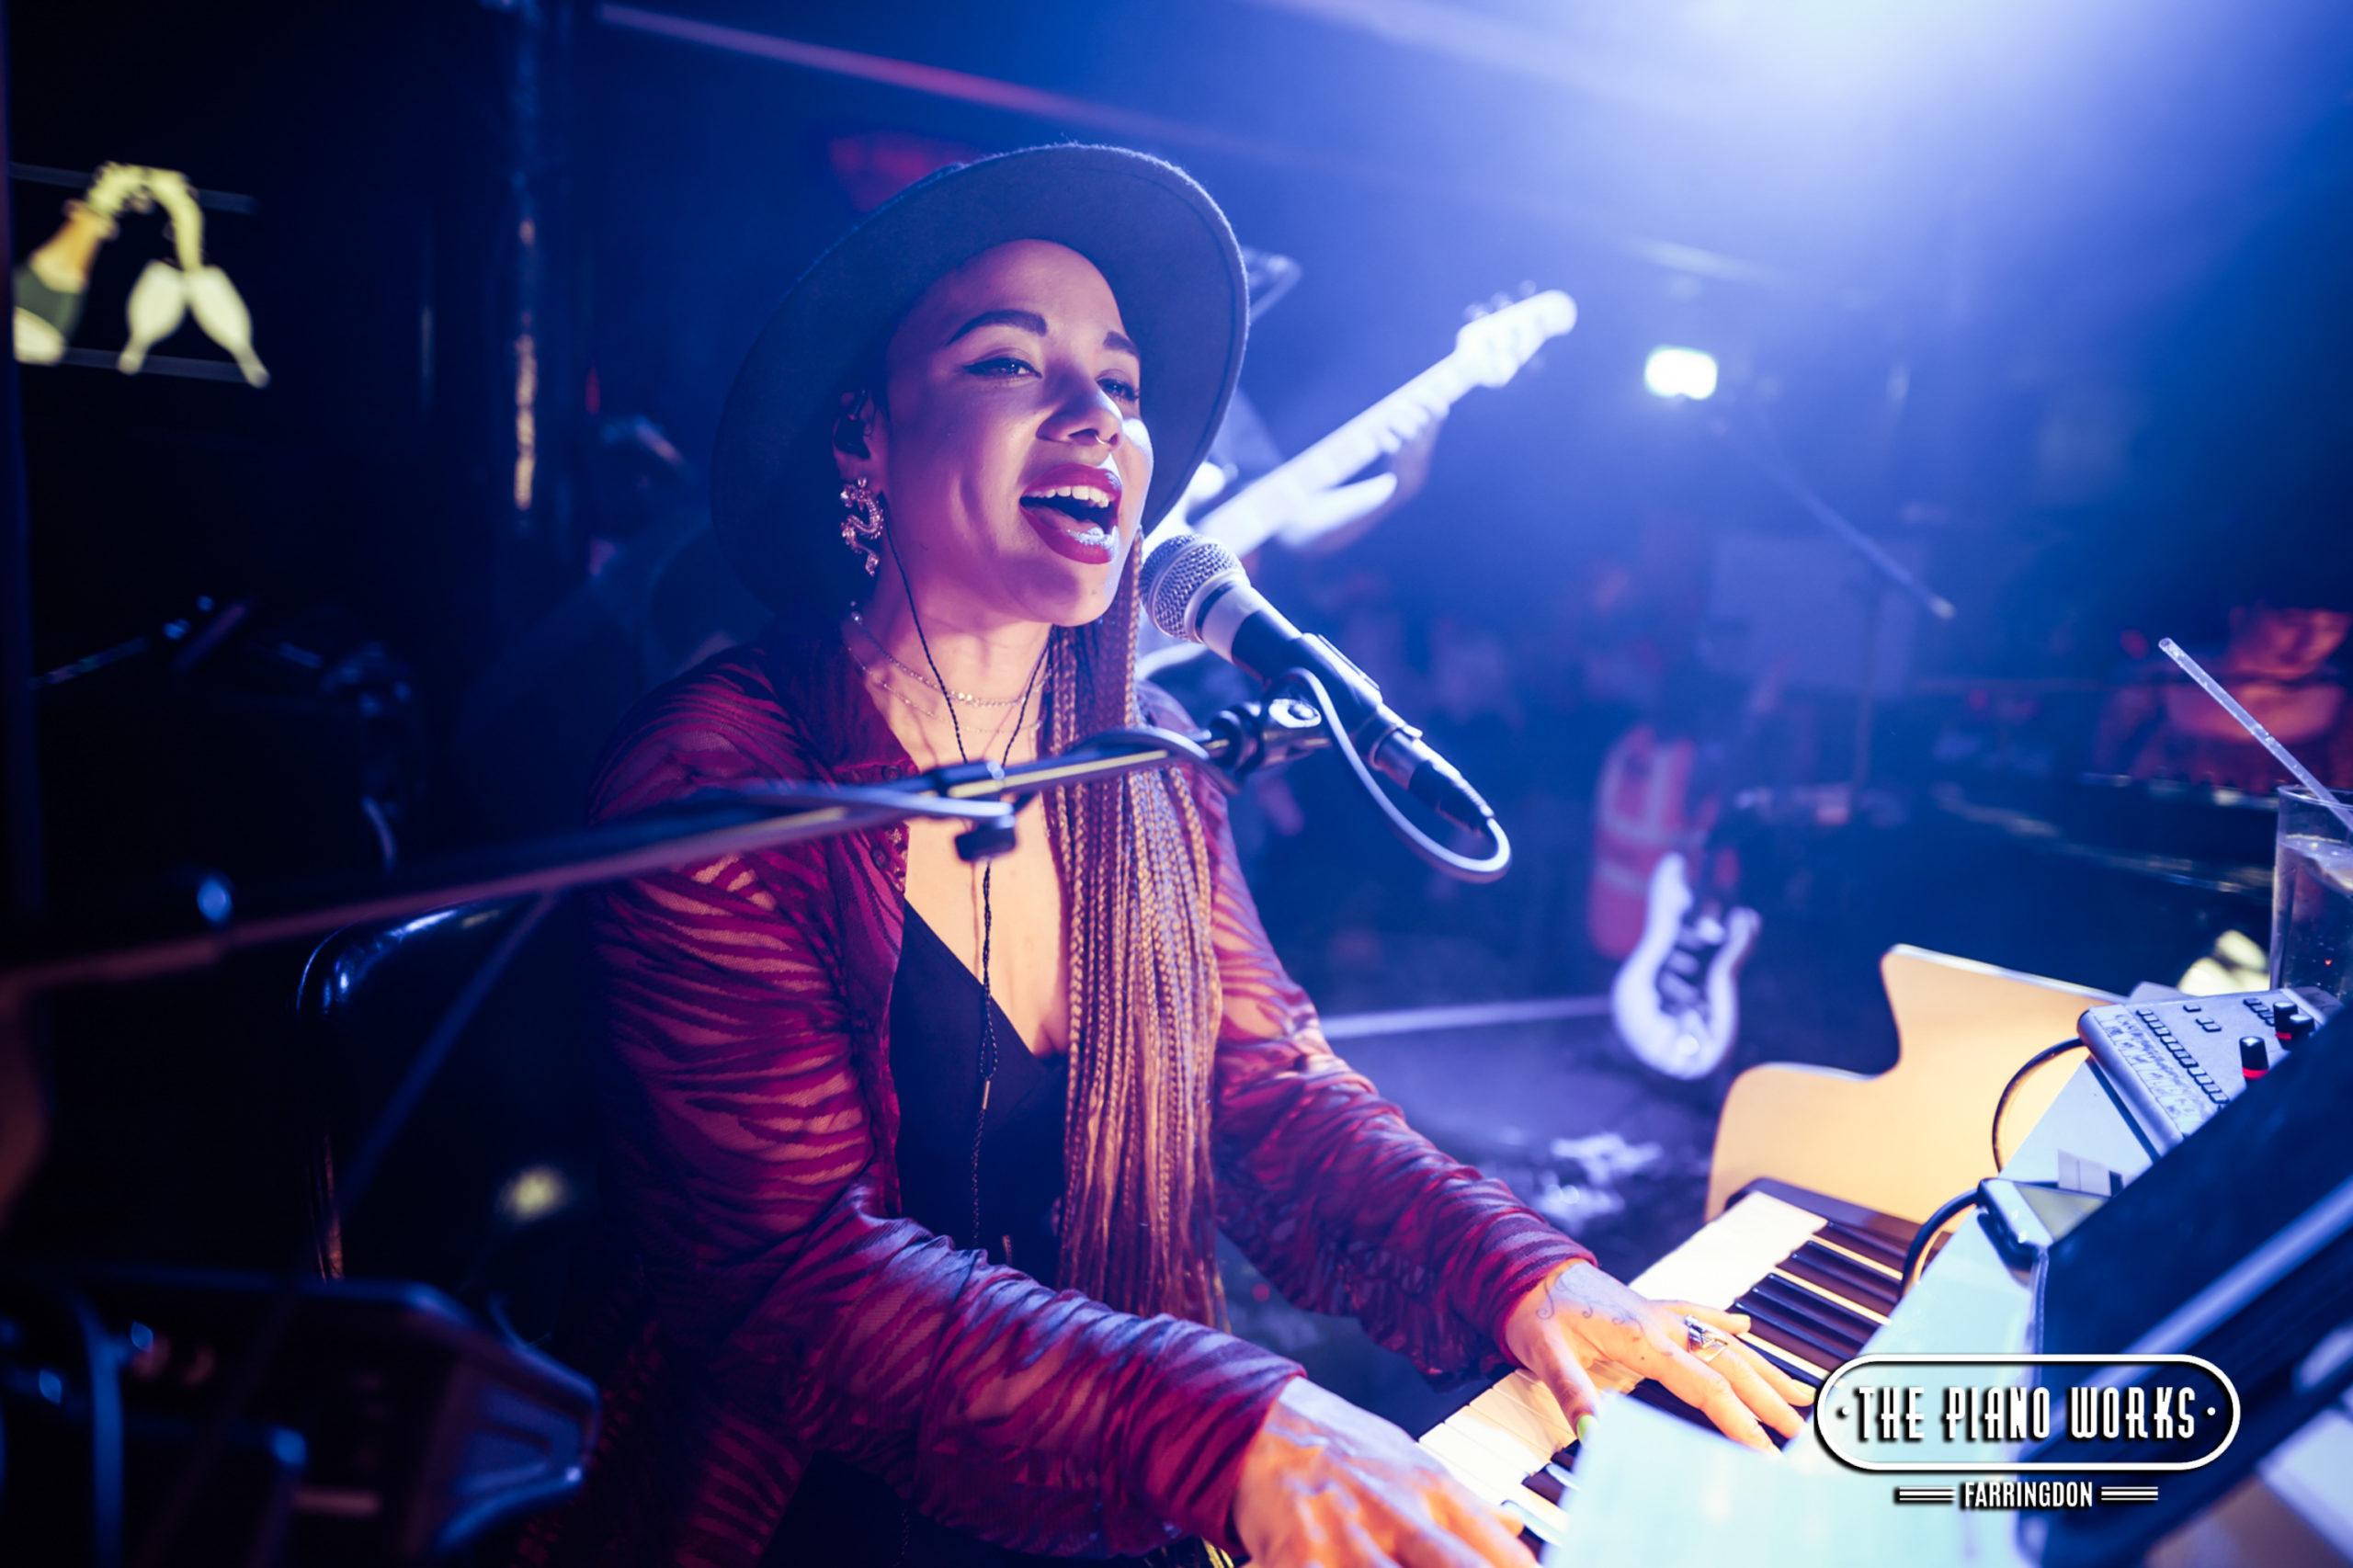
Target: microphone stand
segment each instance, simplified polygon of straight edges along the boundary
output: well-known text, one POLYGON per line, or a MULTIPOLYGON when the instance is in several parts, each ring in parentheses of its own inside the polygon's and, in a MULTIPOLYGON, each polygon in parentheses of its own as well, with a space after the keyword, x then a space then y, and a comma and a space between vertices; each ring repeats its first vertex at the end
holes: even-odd
MULTIPOLYGON (((1009 767, 983 759, 874 787, 784 783, 703 792, 584 834, 488 852, 381 882, 360 894, 323 897, 300 890, 257 898, 258 911, 233 918, 225 881, 208 878, 199 904, 211 918, 211 930, 59 954, 0 970, 0 1061, 31 1061, 25 1026, 27 1002, 48 991, 203 970, 249 949, 361 924, 396 920, 454 905, 529 899, 527 907, 444 1011, 365 1133, 340 1185, 335 1210, 355 1208, 471 1018, 562 892, 581 885, 707 859, 710 856, 829 837, 918 817, 968 823, 957 844, 966 860, 981 860, 1014 847, 1018 807, 1036 790, 1186 763, 1205 767, 1230 793, 1250 774, 1329 743, 1324 715, 1303 702, 1275 696, 1223 710, 1197 735, 1143 726, 1091 736, 1061 754, 1009 767)), ((165 1559, 291 1324, 330 1213, 292 1256, 253 1335, 225 1370, 219 1398, 200 1425, 139 1544, 136 1568, 152 1568, 165 1559)), ((120 1523, 119 1516, 97 1521, 102 1536, 120 1523)), ((0 1216, 15 1194, 0 1189, 0 1216)))
POLYGON ((224 880, 208 877, 201 898, 210 927, 119 945, 71 948, 0 969, 0 1028, 10 1027, 27 998, 59 988, 152 978, 209 968, 243 950, 355 925, 393 921, 455 905, 562 892, 585 884, 648 872, 736 851, 770 848, 922 818, 968 823, 957 845, 968 861, 990 858, 1015 846, 1014 813, 1036 790, 1186 763, 1207 767, 1230 793, 1251 773, 1330 744, 1323 717, 1307 704, 1281 698, 1229 707, 1193 736, 1150 727, 1108 732, 1081 741, 1063 753, 1007 767, 985 759, 876 786, 783 782, 699 793, 597 829, 450 858, 377 881, 359 892, 312 884, 266 892, 235 912, 224 880))
POLYGON ((1824 500, 1780 456, 1761 449, 1735 434, 1728 418, 1718 416, 1706 421, 1708 431, 1849 551, 1875 579, 1864 589, 1865 639, 1860 659, 1861 684, 1857 709, 1851 789, 1859 795, 1869 778, 1875 725, 1881 626, 1887 594, 1893 592, 1910 599, 1938 621, 1951 622, 1959 615, 1956 607, 1893 557, 1881 545, 1824 500))

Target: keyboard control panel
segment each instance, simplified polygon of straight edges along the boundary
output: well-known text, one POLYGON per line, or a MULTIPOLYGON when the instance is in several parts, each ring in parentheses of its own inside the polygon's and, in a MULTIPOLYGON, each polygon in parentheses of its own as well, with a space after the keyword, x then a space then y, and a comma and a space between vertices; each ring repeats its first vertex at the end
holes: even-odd
POLYGON ((2177 1144, 2228 1103, 2231 1097, 2335 1014, 2337 1005, 2327 994, 2300 989, 2120 1004, 2089 1010, 2079 1019, 2079 1036, 2146 1138, 2159 1153, 2177 1144))

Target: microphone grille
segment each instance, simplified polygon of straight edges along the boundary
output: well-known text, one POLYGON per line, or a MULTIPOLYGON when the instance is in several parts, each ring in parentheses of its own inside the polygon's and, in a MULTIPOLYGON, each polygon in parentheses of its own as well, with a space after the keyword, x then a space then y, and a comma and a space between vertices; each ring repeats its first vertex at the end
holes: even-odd
POLYGON ((1243 572, 1239 561, 1225 545, 1197 534, 1171 540, 1148 553, 1140 573, 1139 590, 1152 622, 1165 635, 1184 641, 1200 641, 1189 612, 1204 588, 1220 576, 1243 572))

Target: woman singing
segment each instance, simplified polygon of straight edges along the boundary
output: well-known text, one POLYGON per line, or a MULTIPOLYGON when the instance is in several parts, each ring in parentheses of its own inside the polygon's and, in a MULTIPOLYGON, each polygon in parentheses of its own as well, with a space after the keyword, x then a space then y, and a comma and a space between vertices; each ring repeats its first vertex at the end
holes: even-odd
MULTIPOLYGON (((936 821, 724 858, 604 888, 589 908, 606 1012, 619 1196, 651 1304, 651 1324, 608 1387, 608 1426, 582 1503, 533 1544, 542 1559, 710 1563, 926 1564, 1241 1551, 1266 1565, 1526 1565, 1511 1530, 1398 1430, 1305 1381, 1296 1364, 1223 1334, 1212 1236, 1221 1226, 1295 1302, 1353 1315, 1433 1375, 1526 1367, 1577 1421, 1595 1408, 1593 1369, 1654 1376, 1745 1443, 1796 1430, 1801 1390, 1689 1309, 1636 1297, 1547 1222, 1421 1139, 1324 1045, 1311 1005, 1279 967, 1235 867, 1220 794, 1207 780, 1171 769, 1042 792, 1022 810, 1017 847, 975 867, 936 821)), ((779 615, 768 632, 656 691, 627 720, 597 784, 597 815, 624 816, 698 790, 772 778, 871 783, 962 761, 1019 762, 1102 730, 1185 718, 1134 675, 1139 542, 1199 464, 1238 375, 1246 316, 1239 254, 1220 210, 1178 169, 1123 150, 1063 145, 989 159, 929 177, 863 222, 803 275, 754 347, 727 404, 712 477, 715 523, 736 567, 779 615)))

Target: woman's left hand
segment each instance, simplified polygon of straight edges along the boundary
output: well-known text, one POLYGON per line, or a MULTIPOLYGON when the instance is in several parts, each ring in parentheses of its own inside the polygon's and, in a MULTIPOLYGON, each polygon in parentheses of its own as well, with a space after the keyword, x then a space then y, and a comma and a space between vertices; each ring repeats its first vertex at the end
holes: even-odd
POLYGON ((1771 1452, 1765 1425, 1793 1437, 1802 1424, 1793 1406, 1812 1401, 1812 1391, 1779 1370, 1737 1337, 1710 1362, 1703 1362, 1689 1349, 1684 1318, 1688 1315, 1735 1336, 1749 1327, 1745 1317, 1679 1301, 1654 1301, 1638 1294, 1594 1265, 1580 1261, 1564 1266, 1520 1301, 1506 1322, 1503 1347, 1517 1364, 1546 1384, 1578 1433, 1598 1406, 1595 1377, 1652 1378, 1710 1417, 1728 1437, 1771 1452))

